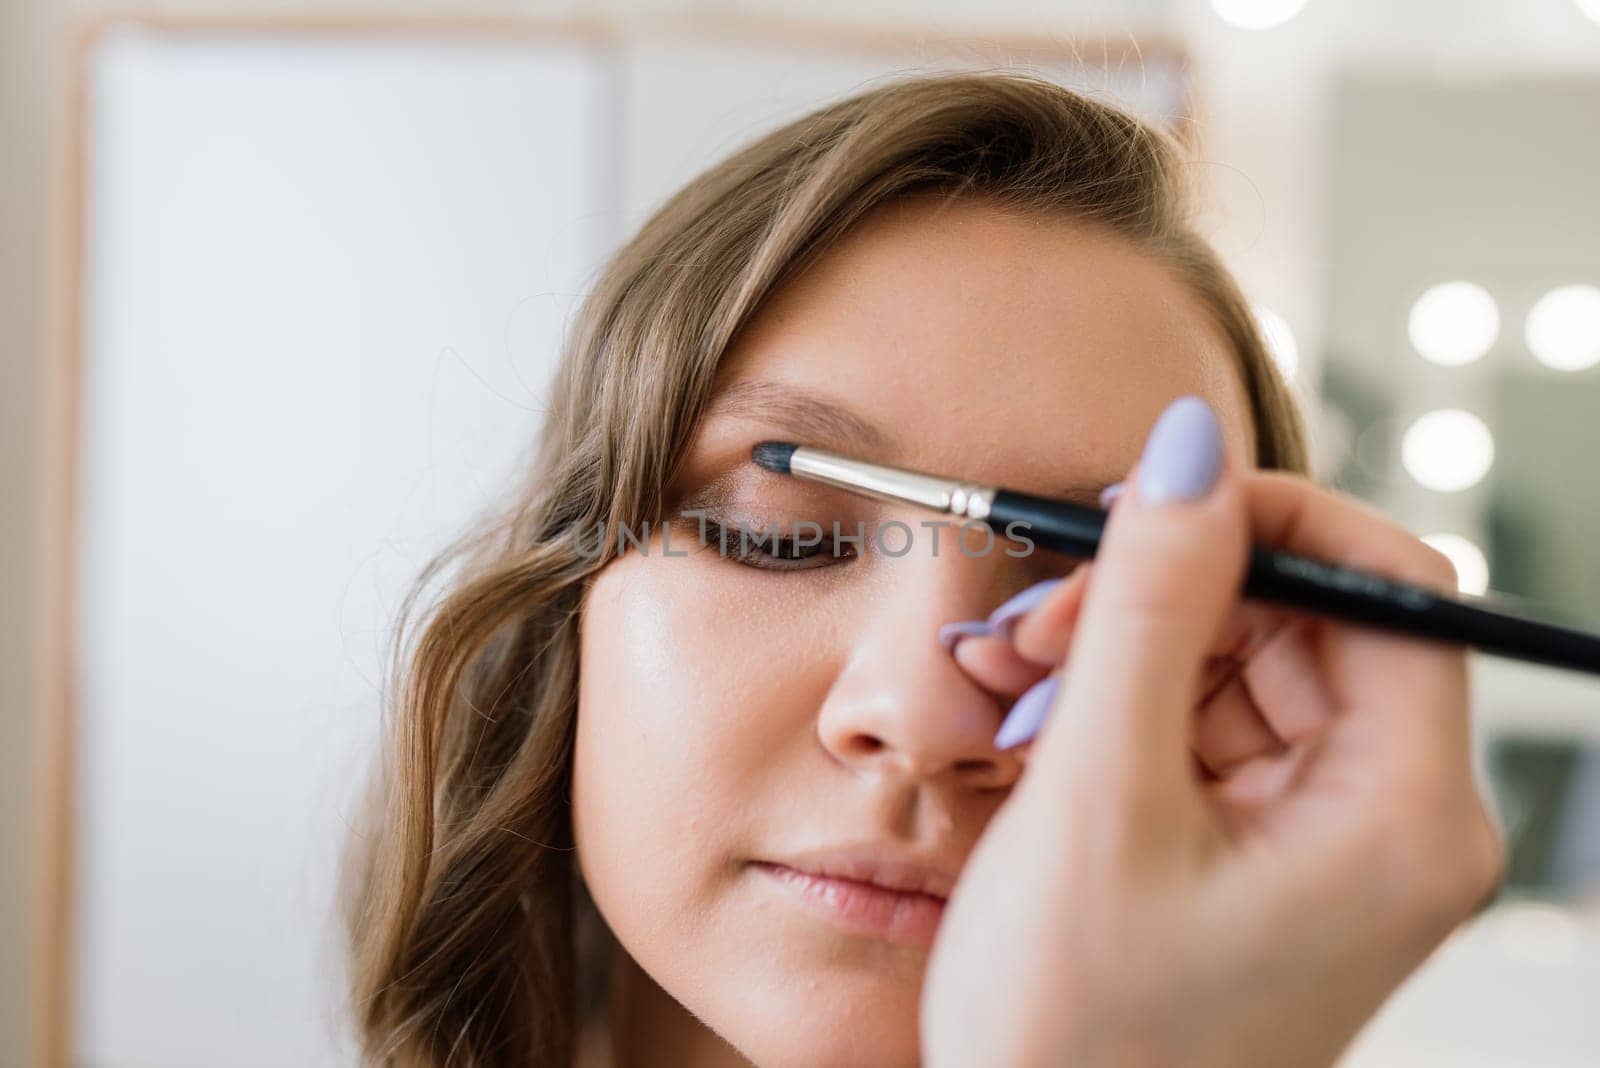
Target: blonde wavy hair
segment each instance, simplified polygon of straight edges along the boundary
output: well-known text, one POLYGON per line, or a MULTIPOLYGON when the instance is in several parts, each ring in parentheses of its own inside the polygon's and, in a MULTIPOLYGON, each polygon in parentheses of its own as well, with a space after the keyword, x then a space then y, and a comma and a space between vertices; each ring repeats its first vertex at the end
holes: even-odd
POLYGON ((985 195, 1010 208, 1068 216, 1110 229, 1157 258, 1200 297, 1232 344, 1256 425, 1259 466, 1308 473, 1303 424, 1236 283, 1192 225, 1185 152, 1173 138, 1116 108, 1034 77, 1008 72, 905 77, 840 100, 767 134, 700 175, 664 204, 605 265, 570 331, 526 482, 426 566, 399 614, 387 690, 384 750, 366 820, 353 836, 345 870, 354 1009, 368 1063, 410 1066, 572 1065, 584 1022, 603 1014, 609 941, 578 877, 569 806, 579 658, 579 621, 587 582, 615 553, 581 556, 571 530, 659 522, 665 490, 692 437, 724 351, 769 295, 878 204, 911 192, 985 195), (446 591, 421 611, 422 593, 443 578, 446 591))

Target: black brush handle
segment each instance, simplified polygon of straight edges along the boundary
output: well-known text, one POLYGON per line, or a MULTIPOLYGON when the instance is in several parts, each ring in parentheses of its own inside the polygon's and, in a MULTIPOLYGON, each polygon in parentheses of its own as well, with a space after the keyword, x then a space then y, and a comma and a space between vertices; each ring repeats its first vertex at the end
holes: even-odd
MULTIPOLYGON (((1495 610, 1437 594, 1425 588, 1300 555, 1253 546, 1241 595, 1245 597, 1284 605, 1339 619, 1429 639, 1470 645, 1488 653, 1600 675, 1600 636, 1495 610)), ((1004 490, 996 491, 987 523, 1002 535, 1012 523, 1025 527, 1021 533, 1041 546, 1071 555, 1091 559, 1097 552, 1108 514, 1101 509, 1004 490)))

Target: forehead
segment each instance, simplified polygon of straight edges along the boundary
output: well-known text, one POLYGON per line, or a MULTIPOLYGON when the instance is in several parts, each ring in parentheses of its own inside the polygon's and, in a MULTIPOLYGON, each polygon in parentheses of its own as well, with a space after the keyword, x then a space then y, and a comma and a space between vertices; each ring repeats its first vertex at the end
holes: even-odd
POLYGON ((881 206, 799 275, 776 292, 741 333, 724 359, 706 428, 714 437, 723 425, 761 412, 751 398, 779 399, 788 391, 839 405, 886 430, 870 451, 874 459, 1027 488, 1058 484, 1064 474, 1120 478, 1137 458, 1146 432, 1167 402, 1184 393, 1202 394, 1218 412, 1229 449, 1248 465, 1255 449, 1247 399, 1228 343, 1196 296, 1155 259, 1121 238, 1065 217, 1019 213, 980 199, 919 196, 881 206))

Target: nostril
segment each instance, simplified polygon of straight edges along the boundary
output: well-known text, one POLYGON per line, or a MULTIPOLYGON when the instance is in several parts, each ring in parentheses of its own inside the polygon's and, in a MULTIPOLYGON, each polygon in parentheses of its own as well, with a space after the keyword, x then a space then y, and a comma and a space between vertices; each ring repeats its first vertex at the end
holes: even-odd
POLYGON ((955 770, 959 773, 966 774, 977 772, 986 773, 992 771, 994 767, 993 761, 981 758, 973 758, 957 761, 954 766, 955 770))

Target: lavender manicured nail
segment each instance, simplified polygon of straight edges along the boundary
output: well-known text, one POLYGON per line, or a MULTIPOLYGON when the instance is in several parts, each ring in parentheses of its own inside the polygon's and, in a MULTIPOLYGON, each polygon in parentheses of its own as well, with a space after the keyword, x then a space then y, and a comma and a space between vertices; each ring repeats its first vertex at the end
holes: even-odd
POLYGON ((953 653, 956 646, 963 638, 989 636, 992 632, 988 623, 984 621, 959 621, 942 625, 938 631, 938 640, 947 652, 953 653))
POLYGON ((1214 484, 1221 467, 1222 445, 1218 424, 1210 406, 1198 395, 1185 395, 1172 402, 1158 419, 1148 438, 1139 464, 1138 493, 1142 503, 1156 504, 1172 501, 1188 501, 1204 496, 1214 484))
POLYGON ((1102 509, 1109 509, 1110 505, 1125 489, 1125 482, 1119 482, 1106 486, 1099 494, 1099 504, 1102 509))
POLYGON ((1041 602, 1049 593, 1063 582, 1062 577, 1042 581, 1021 591, 995 609, 988 617, 987 623, 994 633, 1009 640, 1012 630, 1018 621, 1041 602))
POLYGON ((993 739, 993 744, 1000 749, 1008 749, 1031 740, 1037 733, 1047 717, 1059 688, 1059 676, 1052 674, 1032 686, 1017 699, 993 739))

